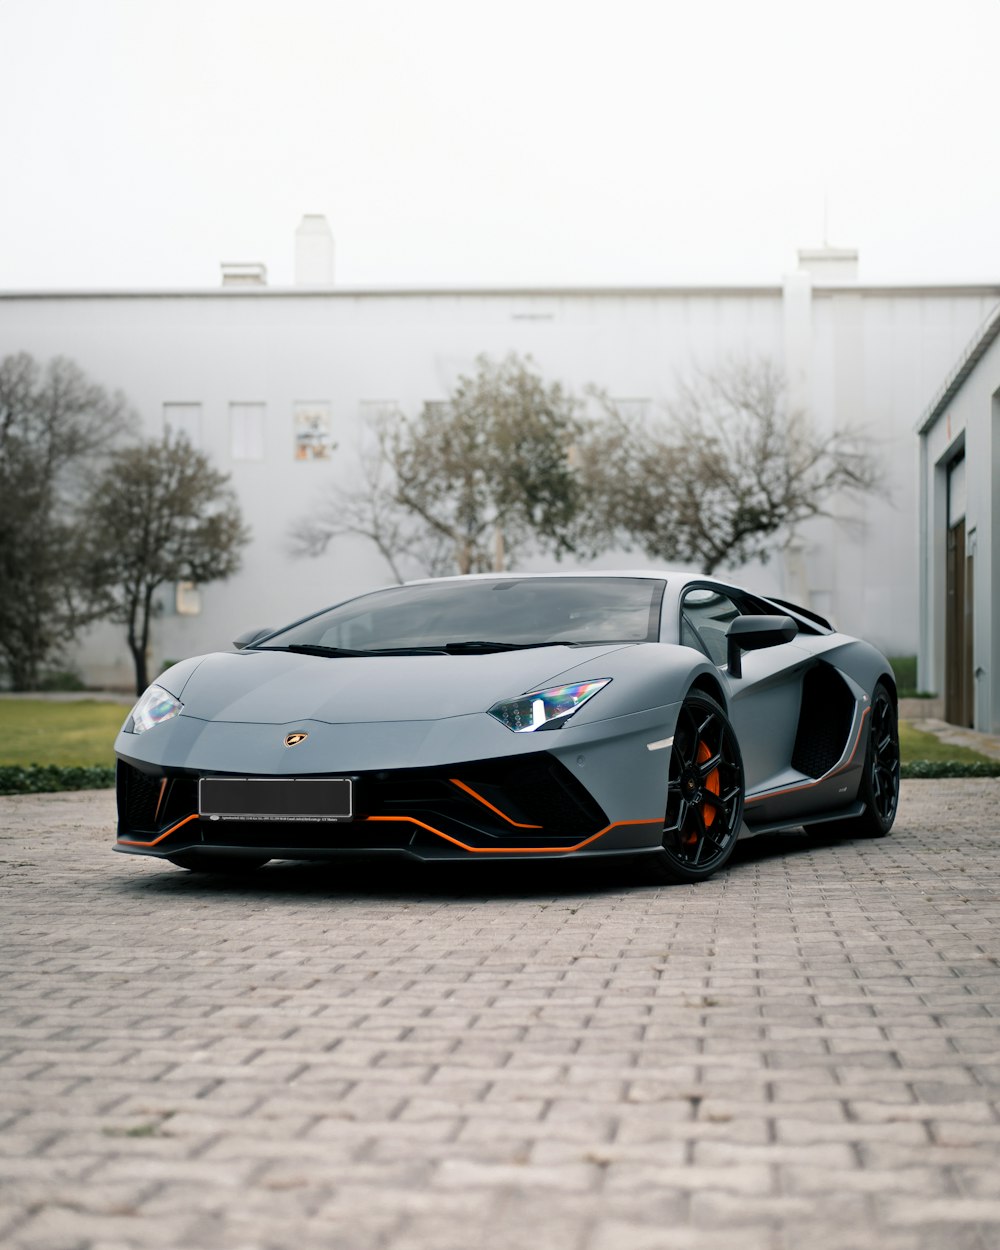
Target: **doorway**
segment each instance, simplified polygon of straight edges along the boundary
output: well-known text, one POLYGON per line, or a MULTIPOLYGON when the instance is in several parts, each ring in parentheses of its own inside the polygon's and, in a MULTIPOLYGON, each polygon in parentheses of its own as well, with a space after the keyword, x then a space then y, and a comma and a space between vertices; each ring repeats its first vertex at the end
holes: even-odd
POLYGON ((949 723, 972 728, 974 717, 973 593, 974 589, 973 549, 966 541, 966 508, 965 457, 963 452, 947 468, 948 522, 946 552, 945 687, 945 718, 949 723))

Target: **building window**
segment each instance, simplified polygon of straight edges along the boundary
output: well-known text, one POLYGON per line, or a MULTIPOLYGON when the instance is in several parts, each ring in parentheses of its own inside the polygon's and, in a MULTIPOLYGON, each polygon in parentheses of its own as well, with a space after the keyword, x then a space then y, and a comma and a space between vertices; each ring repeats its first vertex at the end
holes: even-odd
POLYGON ((201 615, 201 603, 200 592, 196 584, 191 581, 178 581, 175 588, 175 610, 178 615, 189 616, 201 615))
POLYGON ((173 438, 184 435, 195 449, 201 445, 201 403, 164 403, 163 408, 164 433, 173 438))
POLYGON ((261 461, 264 457, 264 432, 266 405, 262 403, 233 403, 229 404, 231 456, 234 460, 261 461))
POLYGON ((330 404, 325 401, 303 401, 295 403, 293 412, 294 455, 296 460, 328 460, 335 445, 332 441, 330 404))

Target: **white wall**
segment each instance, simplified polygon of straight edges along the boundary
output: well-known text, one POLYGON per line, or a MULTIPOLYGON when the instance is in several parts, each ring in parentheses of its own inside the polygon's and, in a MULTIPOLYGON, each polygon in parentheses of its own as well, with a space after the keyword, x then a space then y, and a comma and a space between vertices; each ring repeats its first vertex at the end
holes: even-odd
POLYGON ((964 448, 965 460, 967 552, 974 553, 973 663, 976 669, 974 727, 984 732, 1000 733, 1000 495, 1000 338, 996 338, 922 439, 921 482, 922 615, 918 680, 923 688, 943 693, 946 657, 945 630, 947 502, 946 476, 949 463, 964 448))
MULTIPOLYGON (((998 293, 994 288, 870 290, 853 286, 816 287, 798 275, 795 301, 783 301, 782 288, 621 291, 389 293, 252 289, 183 293, 0 295, 0 355, 24 349, 39 357, 68 354, 104 386, 124 389, 140 413, 147 433, 159 435, 165 402, 200 402, 204 449, 232 477, 254 536, 241 573, 229 582, 204 587, 201 616, 164 615, 155 625, 154 664, 220 646, 251 625, 278 623, 389 578, 375 554, 360 541, 343 540, 319 561, 291 560, 287 553, 287 527, 323 493, 351 479, 362 402, 386 399, 415 414, 425 400, 445 398, 460 372, 472 372, 477 354, 530 353, 544 374, 578 391, 593 382, 613 396, 666 401, 679 378, 730 357, 765 354, 795 369, 820 429, 845 421, 864 424, 891 467, 892 503, 874 499, 862 509, 857 533, 819 522, 803 533, 805 591, 842 626, 899 653, 917 649, 913 421, 998 293), (338 448, 327 464, 293 459, 292 411, 298 400, 329 401, 338 448), (257 463, 231 460, 228 415, 231 401, 266 404, 265 459, 257 463)), ((89 680, 128 686, 131 666, 118 630, 97 630, 80 653, 89 680)), ((774 593, 804 590, 781 561, 747 571, 744 579, 774 593)))

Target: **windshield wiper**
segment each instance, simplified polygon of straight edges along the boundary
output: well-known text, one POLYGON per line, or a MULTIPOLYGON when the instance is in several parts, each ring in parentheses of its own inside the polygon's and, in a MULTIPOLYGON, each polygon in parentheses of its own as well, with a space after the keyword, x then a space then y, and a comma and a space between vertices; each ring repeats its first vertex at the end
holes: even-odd
POLYGON ((354 657, 367 656, 373 654, 371 651, 357 650, 326 646, 318 644, 289 644, 280 646, 268 646, 248 648, 250 650, 291 652, 297 654, 338 657, 339 656, 354 657))
POLYGON ((368 657, 392 655, 421 655, 444 654, 441 648, 421 648, 415 647, 361 650, 335 647, 318 644, 289 644, 282 646, 269 646, 249 648, 247 649, 266 651, 279 651, 326 657, 368 657))
POLYGON ((485 640, 465 640, 441 644, 440 650, 448 654, 472 654, 482 652, 492 652, 511 651, 556 646, 570 646, 575 645, 572 641, 562 640, 555 640, 517 643, 485 640))
POLYGON ((482 654, 559 646, 575 647, 585 645, 601 645, 590 642, 582 642, 578 640, 554 640, 516 643, 491 640, 464 640, 421 646, 360 650, 313 644, 289 644, 281 646, 262 646, 246 648, 250 650, 287 652, 325 657, 354 657, 482 654))

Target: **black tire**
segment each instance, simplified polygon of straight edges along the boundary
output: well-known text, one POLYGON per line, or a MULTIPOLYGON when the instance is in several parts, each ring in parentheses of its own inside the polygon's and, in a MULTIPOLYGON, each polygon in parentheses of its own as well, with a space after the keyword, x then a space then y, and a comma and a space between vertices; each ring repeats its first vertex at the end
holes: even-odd
POLYGON ((186 852, 166 857, 170 863, 193 872, 236 875, 249 873, 258 869, 270 861, 266 858, 204 854, 197 852, 186 852))
POLYGON ((741 828, 745 788, 742 758, 737 738, 722 706, 703 692, 692 691, 684 701, 676 724, 669 768, 668 789, 662 848, 645 861, 647 876, 659 882, 692 883, 703 881, 723 867, 733 853, 741 828))
POLYGON ((872 694, 869 732, 862 777, 858 791, 858 798, 866 803, 865 811, 857 817, 824 822, 811 826, 809 832, 820 836, 870 838, 887 837, 892 827, 898 806, 900 779, 900 755, 896 704, 887 686, 880 680, 872 694))

